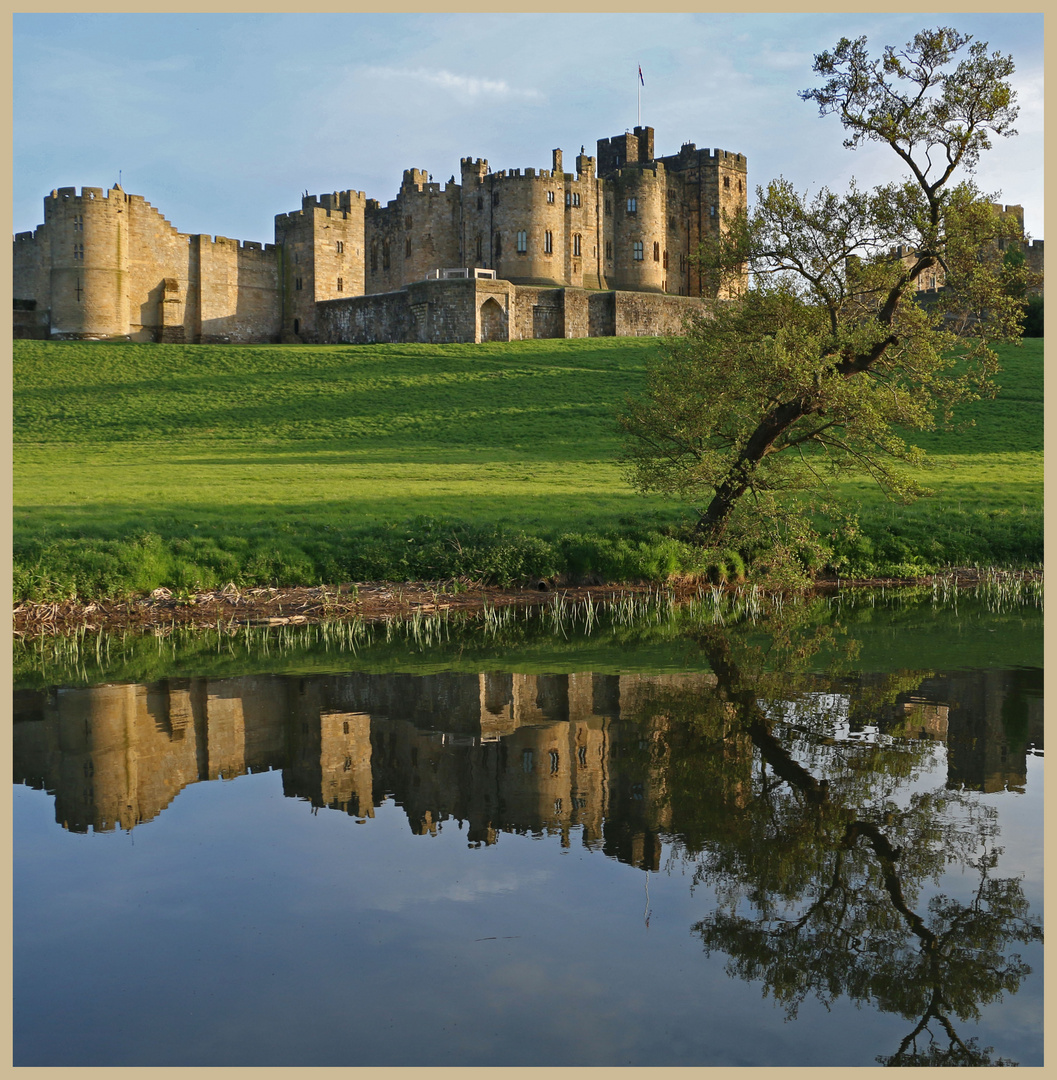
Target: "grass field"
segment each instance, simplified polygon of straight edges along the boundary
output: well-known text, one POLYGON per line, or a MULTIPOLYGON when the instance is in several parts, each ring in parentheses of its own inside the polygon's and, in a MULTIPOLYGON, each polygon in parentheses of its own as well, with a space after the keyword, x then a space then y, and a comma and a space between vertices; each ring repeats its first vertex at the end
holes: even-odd
MULTIPOLYGON (((203 346, 14 342, 15 597, 105 596, 163 586, 187 589, 224 584, 311 584, 349 580, 468 577, 500 582, 564 573, 613 578, 659 577, 693 567, 694 553, 669 535, 686 517, 686 508, 631 492, 616 460, 621 442, 612 419, 627 395, 639 392, 655 338, 539 341, 467 346, 203 346)), ((868 483, 848 483, 845 491, 858 506, 863 532, 843 572, 864 573, 955 564, 1024 565, 1042 559, 1042 340, 1028 338, 1021 348, 1004 350, 1001 396, 965 411, 977 424, 966 431, 921 436, 940 466, 927 479, 939 494, 909 507, 888 505, 868 483)))

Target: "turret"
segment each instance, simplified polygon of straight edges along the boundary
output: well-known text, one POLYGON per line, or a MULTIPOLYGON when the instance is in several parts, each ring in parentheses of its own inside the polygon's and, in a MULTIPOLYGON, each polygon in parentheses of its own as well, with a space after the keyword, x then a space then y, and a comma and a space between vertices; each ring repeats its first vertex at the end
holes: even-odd
POLYGON ((129 270, 129 232, 125 192, 116 184, 108 193, 99 188, 84 187, 79 196, 74 188, 58 188, 44 201, 45 223, 50 241, 51 336, 102 339, 126 336, 129 332, 128 274, 129 270))

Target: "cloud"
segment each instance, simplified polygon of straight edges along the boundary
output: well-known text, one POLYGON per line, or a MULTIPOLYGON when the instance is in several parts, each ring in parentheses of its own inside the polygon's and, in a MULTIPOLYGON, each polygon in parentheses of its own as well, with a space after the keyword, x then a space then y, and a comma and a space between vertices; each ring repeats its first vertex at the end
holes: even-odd
POLYGON ((544 95, 536 88, 522 89, 513 87, 503 80, 460 75, 443 69, 433 70, 422 68, 411 70, 386 67, 370 67, 362 70, 362 75, 368 78, 391 78, 416 81, 440 88, 461 97, 474 99, 485 96, 526 99, 542 99, 544 95))

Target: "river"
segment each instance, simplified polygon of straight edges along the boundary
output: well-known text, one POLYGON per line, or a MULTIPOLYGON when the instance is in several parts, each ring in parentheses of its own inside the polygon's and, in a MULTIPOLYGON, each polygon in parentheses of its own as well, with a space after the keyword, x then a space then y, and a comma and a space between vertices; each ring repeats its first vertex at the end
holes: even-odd
POLYGON ((1043 772, 1042 607, 1036 602, 918 593, 827 598, 765 610, 756 603, 564 608, 408 623, 27 642, 16 647, 14 705, 14 1064, 25 1066, 809 1066, 1042 1064, 1043 772))

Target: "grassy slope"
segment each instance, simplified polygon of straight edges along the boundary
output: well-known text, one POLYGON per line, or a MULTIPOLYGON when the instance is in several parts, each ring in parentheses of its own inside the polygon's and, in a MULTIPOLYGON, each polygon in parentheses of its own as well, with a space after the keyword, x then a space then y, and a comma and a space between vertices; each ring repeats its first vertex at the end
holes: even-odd
MULTIPOLYGON (((555 545, 507 544, 498 562, 482 550, 498 542, 463 531, 460 543, 481 549, 462 567, 449 529, 406 524, 418 516, 467 522, 481 533, 520 532, 552 541, 564 533, 644 536, 650 528, 679 521, 681 508, 628 491, 616 462, 620 442, 612 418, 627 394, 639 392, 654 339, 591 339, 471 346, 249 347, 15 342, 15 506, 16 586, 28 593, 103 592, 165 584, 190 587, 227 581, 292 583, 480 570, 499 578, 566 568, 555 545)), ((1042 342, 1037 338, 1005 353, 1002 396, 974 407, 977 426, 962 433, 929 435, 927 447, 944 465, 932 480, 941 495, 910 508, 888 506, 866 485, 849 484, 867 535, 855 555, 863 571, 914 560, 1015 562, 1041 559, 1042 342)), ((644 568, 599 553, 598 544, 579 558, 580 568, 616 573, 644 568)))

